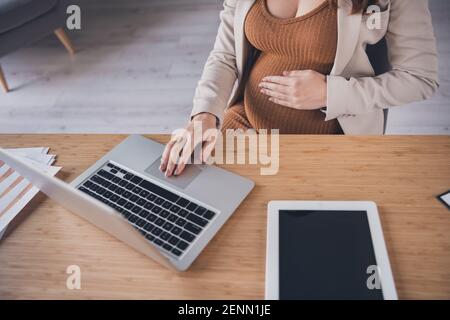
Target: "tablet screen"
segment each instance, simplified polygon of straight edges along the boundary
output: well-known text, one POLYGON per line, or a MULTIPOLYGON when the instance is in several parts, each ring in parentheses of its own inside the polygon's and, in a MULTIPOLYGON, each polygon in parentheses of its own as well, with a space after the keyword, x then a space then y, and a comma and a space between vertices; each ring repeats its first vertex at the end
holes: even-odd
POLYGON ((373 247, 367 215, 366 211, 302 211, 280 210, 279 222, 279 299, 384 299, 380 288, 368 287, 368 278, 376 272, 368 272, 368 267, 377 265, 373 247))

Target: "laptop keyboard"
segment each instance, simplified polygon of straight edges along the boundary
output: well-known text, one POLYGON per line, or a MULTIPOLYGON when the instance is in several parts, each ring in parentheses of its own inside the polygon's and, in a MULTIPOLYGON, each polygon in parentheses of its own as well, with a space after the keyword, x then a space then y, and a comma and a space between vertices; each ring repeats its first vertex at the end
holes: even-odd
POLYGON ((134 175, 126 170, 108 162, 77 189, 101 201, 119 212, 150 241, 175 257, 180 257, 189 247, 205 227, 209 224, 216 214, 196 203, 186 199, 138 176, 134 175))

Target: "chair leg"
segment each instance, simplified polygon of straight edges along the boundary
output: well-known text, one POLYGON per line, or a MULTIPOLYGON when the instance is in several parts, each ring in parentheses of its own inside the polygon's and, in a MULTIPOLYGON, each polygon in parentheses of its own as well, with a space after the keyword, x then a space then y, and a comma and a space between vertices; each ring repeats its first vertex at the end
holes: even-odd
POLYGON ((57 36, 60 41, 64 46, 68 52, 72 55, 76 52, 75 51, 69 38, 63 28, 59 28, 54 31, 55 35, 57 36))
POLYGON ((5 93, 9 92, 9 88, 2 70, 1 65, 0 67, 0 84, 5 92, 5 93))

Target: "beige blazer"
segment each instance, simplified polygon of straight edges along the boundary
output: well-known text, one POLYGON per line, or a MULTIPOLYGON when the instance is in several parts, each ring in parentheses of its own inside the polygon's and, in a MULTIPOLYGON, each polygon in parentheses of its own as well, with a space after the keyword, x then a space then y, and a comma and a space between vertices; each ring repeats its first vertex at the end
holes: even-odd
MULTIPOLYGON (((370 28, 367 20, 370 16, 361 14, 350 14, 351 0, 339 0, 338 15, 338 38, 337 51, 333 69, 327 79, 327 97, 326 121, 337 118, 345 134, 383 134, 384 122, 383 109, 426 99, 434 93, 438 86, 438 62, 436 44, 427 0, 381 0, 383 4, 379 20, 382 24, 376 29, 370 28), (385 37, 387 41, 388 55, 391 70, 377 76, 366 52, 366 45, 376 43, 385 37)), ((204 112, 213 113, 222 122, 225 109, 237 102, 243 91, 245 84, 245 69, 251 64, 252 48, 244 34, 244 23, 246 16, 255 0, 224 0, 224 10, 220 14, 221 22, 214 47, 208 58, 194 96, 192 116, 204 112)))

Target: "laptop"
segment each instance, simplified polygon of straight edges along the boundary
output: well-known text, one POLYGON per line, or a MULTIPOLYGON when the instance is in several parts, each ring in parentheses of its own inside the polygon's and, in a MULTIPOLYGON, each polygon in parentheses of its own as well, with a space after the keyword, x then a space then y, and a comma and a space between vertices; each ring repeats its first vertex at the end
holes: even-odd
POLYGON ((104 156, 69 184, 50 176, 5 150, 0 148, 0 158, 42 191, 67 209, 114 236, 145 255, 174 270, 183 271, 188 268, 254 187, 254 183, 250 180, 214 166, 204 165, 189 165, 181 176, 167 178, 159 169, 160 161, 164 145, 139 135, 131 135, 104 156))

